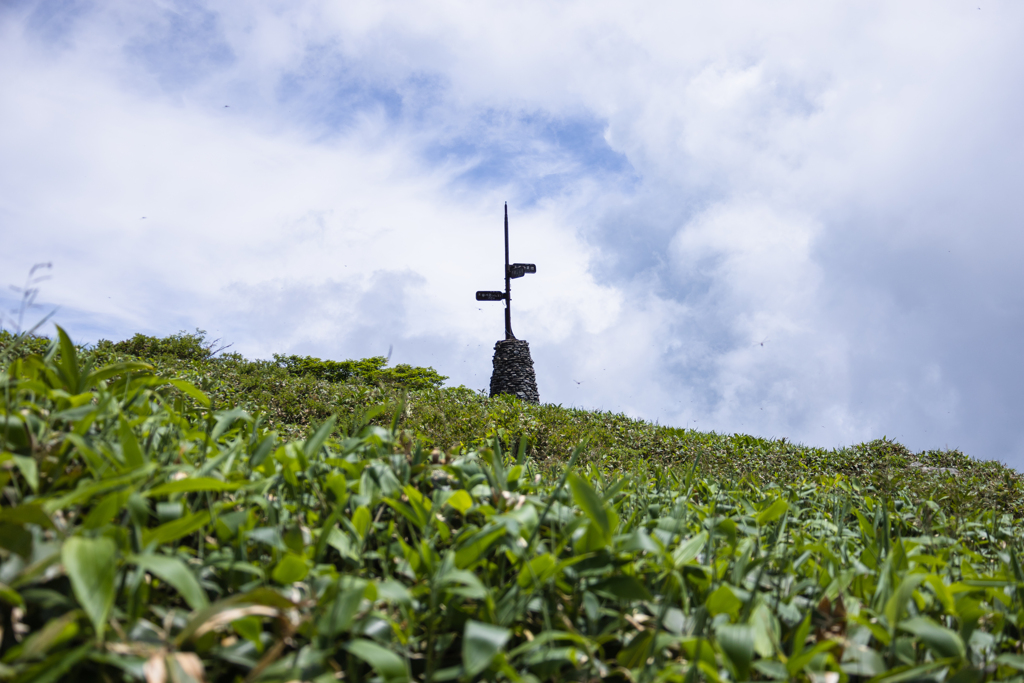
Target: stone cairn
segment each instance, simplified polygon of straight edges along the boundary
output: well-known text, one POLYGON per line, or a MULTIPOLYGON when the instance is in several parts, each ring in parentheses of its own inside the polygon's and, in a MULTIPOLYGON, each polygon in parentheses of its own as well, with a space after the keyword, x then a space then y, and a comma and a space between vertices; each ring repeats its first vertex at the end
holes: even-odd
POLYGON ((490 386, 490 397, 502 394, 509 394, 533 403, 539 403, 539 394, 528 341, 515 339, 507 339, 496 342, 490 386))

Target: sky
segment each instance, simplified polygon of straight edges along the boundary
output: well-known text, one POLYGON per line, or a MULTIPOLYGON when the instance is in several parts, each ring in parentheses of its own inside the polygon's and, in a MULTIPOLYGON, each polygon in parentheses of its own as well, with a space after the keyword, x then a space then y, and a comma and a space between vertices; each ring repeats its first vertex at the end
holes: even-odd
MULTIPOLYGON (((664 425, 760 436, 831 448, 888 436, 913 450, 952 449, 1024 469, 1024 189, 1024 4, 1007 0, 867 2, 482 2, 78 0, 5 0, 0 11, 0 286, 22 286, 34 263, 52 263, 29 319, 49 312, 80 343, 200 329, 251 359, 289 352, 339 360, 392 353, 392 362, 433 366, 455 386, 487 389, 494 343, 504 335, 501 303, 475 302, 474 291, 503 287, 503 204, 508 202, 512 261, 535 263, 538 271, 513 283, 513 329, 530 343, 542 402, 634 415, 664 425)), ((6 288, 0 299, 10 329, 19 294, 6 288)))

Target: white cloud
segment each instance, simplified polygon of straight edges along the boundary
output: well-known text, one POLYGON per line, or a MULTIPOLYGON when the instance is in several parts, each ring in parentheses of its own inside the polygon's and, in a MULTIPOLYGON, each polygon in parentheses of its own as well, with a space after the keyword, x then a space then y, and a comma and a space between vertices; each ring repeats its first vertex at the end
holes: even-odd
POLYGON ((1019 437, 1021 301, 1022 211, 1015 197, 1022 169, 1020 8, 1015 4, 911 3, 623 6, 619 3, 290 3, 176 2, 85 5, 76 13, 29 1, 0 13, 0 155, 0 218, 4 225, 3 269, 15 283, 33 262, 53 259, 57 276, 44 293, 84 335, 109 336, 201 326, 254 355, 293 350, 335 357, 380 352, 394 342, 397 360, 428 363, 477 389, 486 386, 490 348, 501 329, 500 309, 472 301, 472 291, 500 285, 501 202, 510 200, 513 259, 537 262, 539 272, 514 284, 514 327, 533 344, 544 400, 617 410, 667 422, 836 445, 888 434, 915 448, 958 446, 973 454, 1024 463, 1024 440, 1019 437))

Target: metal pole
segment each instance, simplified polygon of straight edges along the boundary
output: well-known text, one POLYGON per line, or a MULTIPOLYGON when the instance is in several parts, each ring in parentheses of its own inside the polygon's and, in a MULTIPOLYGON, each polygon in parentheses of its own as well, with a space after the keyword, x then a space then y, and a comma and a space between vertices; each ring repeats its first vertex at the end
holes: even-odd
POLYGON ((505 340, 515 339, 511 325, 511 306, 510 283, 509 254, 508 219, 507 202, 505 203, 504 230, 505 258, 505 299, 506 303, 505 316, 505 340))

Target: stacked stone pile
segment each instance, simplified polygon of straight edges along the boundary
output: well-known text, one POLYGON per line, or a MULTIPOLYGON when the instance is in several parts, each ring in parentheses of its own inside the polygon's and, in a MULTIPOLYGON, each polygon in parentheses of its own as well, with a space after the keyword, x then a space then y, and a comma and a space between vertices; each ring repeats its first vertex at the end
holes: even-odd
POLYGON ((493 361, 493 369, 490 386, 490 397, 500 394, 512 394, 523 400, 539 404, 539 394, 528 342, 524 340, 513 339, 497 341, 493 361))

